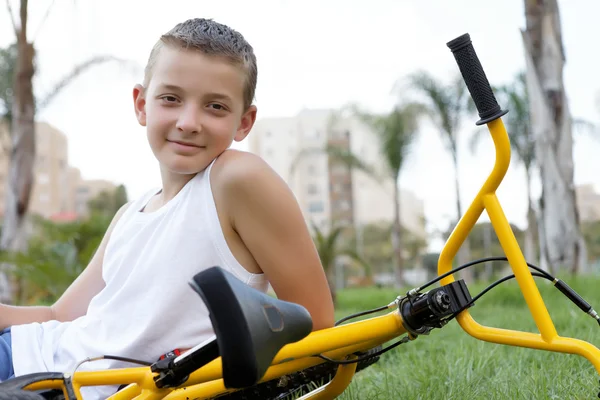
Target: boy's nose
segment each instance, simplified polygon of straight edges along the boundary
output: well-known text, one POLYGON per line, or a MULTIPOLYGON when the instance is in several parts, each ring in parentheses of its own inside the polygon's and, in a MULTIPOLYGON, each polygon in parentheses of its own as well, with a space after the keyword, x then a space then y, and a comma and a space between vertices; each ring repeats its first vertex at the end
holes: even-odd
POLYGON ((178 119, 176 126, 179 131, 186 133, 197 133, 201 131, 200 124, 200 119, 196 111, 191 109, 191 107, 186 110, 183 110, 178 119))

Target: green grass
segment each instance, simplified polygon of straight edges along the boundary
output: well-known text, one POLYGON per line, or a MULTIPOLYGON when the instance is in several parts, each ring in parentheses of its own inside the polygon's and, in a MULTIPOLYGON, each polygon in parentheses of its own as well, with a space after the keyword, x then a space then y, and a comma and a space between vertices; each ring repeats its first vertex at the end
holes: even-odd
MULTIPOLYGON (((348 400, 391 399, 431 400, 470 399, 529 399, 595 399, 600 389, 597 372, 588 360, 580 356, 482 342, 468 335, 454 320, 442 329, 400 346, 383 355, 379 362, 357 374, 341 399, 348 400)), ((482 325, 533 332, 538 332, 517 284, 514 279, 494 289, 482 298, 470 311, 474 319, 482 325)), ((600 347, 600 326, 582 312, 547 281, 536 280, 559 335, 581 339, 600 347)), ((336 317, 387 304, 399 294, 391 289, 364 288, 339 291, 336 317)), ((600 310, 600 278, 573 278, 566 281, 596 309, 600 310)), ((474 297, 484 286, 475 285, 469 289, 474 297)))

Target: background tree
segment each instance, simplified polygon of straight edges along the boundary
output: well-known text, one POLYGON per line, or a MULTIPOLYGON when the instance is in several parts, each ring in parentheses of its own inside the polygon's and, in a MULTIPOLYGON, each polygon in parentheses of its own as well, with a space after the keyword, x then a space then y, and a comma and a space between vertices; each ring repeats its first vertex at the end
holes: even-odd
POLYGON ((399 183, 401 172, 412 149, 418 134, 420 117, 424 110, 421 105, 414 103, 397 104, 388 114, 378 115, 367 113, 354 106, 353 108, 356 115, 373 130, 379 143, 381 156, 393 181, 393 190, 394 210, 392 236, 392 244, 394 249, 396 268, 396 285, 400 288, 403 284, 404 260, 404 251, 401 223, 401 204, 399 183))
POLYGON ((19 304, 27 305, 40 304, 51 304, 57 300, 68 287, 86 267, 97 249, 113 217, 99 213, 94 213, 88 218, 66 223, 57 223, 38 217, 33 217, 34 234, 28 241, 26 251, 5 251, 0 254, 0 261, 12 264, 17 267, 10 270, 10 276, 15 279, 18 283, 14 301, 19 304))
POLYGON ((331 294, 335 304, 337 298, 336 294, 337 292, 335 282, 335 266, 342 256, 346 256, 360 264, 364 269, 367 276, 371 274, 371 270, 369 266, 357 253, 355 249, 343 242, 342 238, 344 227, 340 226, 332 226, 328 231, 319 229, 317 225, 312 223, 313 233, 313 239, 321 262, 328 280, 331 294))
POLYGON ((17 46, 13 43, 4 49, 0 49, 0 104, 2 107, 2 118, 11 119, 13 99, 13 90, 12 90, 17 58, 17 46))
POLYGON ((581 269, 587 260, 585 243, 581 231, 574 187, 572 121, 563 80, 563 71, 565 60, 558 4, 556 0, 524 0, 526 23, 526 28, 522 31, 526 60, 527 82, 536 158, 541 173, 542 193, 540 201, 539 235, 541 256, 541 266, 555 272, 559 267, 564 266, 575 272, 581 269))
MULTIPOLYGON (((460 183, 458 167, 459 153, 459 134, 463 119, 474 112, 474 105, 461 75, 456 75, 450 83, 445 85, 426 71, 418 71, 408 77, 408 85, 424 97, 426 113, 434 125, 439 131, 446 148, 452 159, 455 177, 456 215, 455 225, 463 215, 463 211, 460 196, 460 183)), ((467 237, 458 252, 458 263, 462 264, 467 262, 470 257, 469 243, 470 239, 467 237)), ((470 270, 466 269, 461 272, 467 282, 472 279, 470 270)))
MULTIPOLYGON (((526 75, 523 71, 518 73, 510 84, 494 88, 494 92, 500 105, 510 111, 502 118, 509 136, 512 153, 518 163, 523 165, 525 172, 527 193, 527 227, 525 231, 524 250, 524 257, 531 262, 537 262, 537 221, 534 206, 534 200, 532 194, 532 181, 535 164, 535 143, 532 131, 529 109, 529 101, 527 89, 526 75)), ((471 152, 475 152, 482 139, 487 139, 491 142, 488 129, 478 129, 471 138, 470 144, 471 152)))
POLYGON ((582 222, 582 232, 586 241, 587 249, 588 259, 594 261, 600 260, 600 220, 594 221, 582 222))
POLYGON ((112 218, 123 205, 127 203, 128 199, 125 186, 120 184, 114 191, 102 191, 95 197, 89 200, 88 207, 91 213, 104 215, 112 218))
MULTIPOLYGON (((29 38, 28 13, 28 0, 20 0, 18 18, 13 12, 10 0, 5 1, 16 39, 16 62, 13 67, 12 88, 0 88, 1 92, 10 94, 2 98, 4 105, 4 115, 8 115, 10 122, 10 161, 3 228, 0 240, 0 249, 23 249, 26 243, 22 227, 24 218, 27 213, 34 181, 33 170, 36 151, 35 138, 35 117, 40 105, 45 106, 64 88, 79 75, 91 67, 109 61, 123 61, 111 56, 97 56, 77 66, 54 86, 46 97, 37 102, 33 87, 33 79, 35 72, 35 38, 29 38)), ((0 271, 0 302, 10 303, 12 299, 10 283, 6 278, 6 263, 0 271)), ((14 57, 14 50, 10 46, 3 55, 5 61, 14 57)), ((52 4, 44 16, 38 32, 50 13, 52 4)))

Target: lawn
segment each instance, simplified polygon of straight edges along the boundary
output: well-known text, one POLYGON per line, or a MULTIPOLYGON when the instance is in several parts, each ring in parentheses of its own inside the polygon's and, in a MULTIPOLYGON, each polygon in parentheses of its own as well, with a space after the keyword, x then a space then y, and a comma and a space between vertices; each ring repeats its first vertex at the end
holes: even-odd
MULTIPOLYGON (((442 329, 400 346, 383 355, 379 362, 356 375, 352 383, 340 399, 349 400, 388 399, 432 400, 439 399, 483 399, 487 400, 498 399, 594 399, 600 391, 599 377, 591 362, 580 356, 487 343, 471 337, 454 321, 442 329)), ((500 285, 481 298, 471 310, 474 319, 483 325, 534 332, 538 332, 515 280, 500 285)), ((581 339, 600 347, 600 326, 580 310, 548 282, 536 279, 541 292, 559 335, 581 339)), ((389 289, 364 288, 339 291, 336 317, 386 304, 395 298, 398 293, 389 289)), ((565 279, 569 284, 596 309, 600 311, 600 278, 588 278, 565 279)), ((485 285, 475 285, 469 289, 474 297, 485 285)))

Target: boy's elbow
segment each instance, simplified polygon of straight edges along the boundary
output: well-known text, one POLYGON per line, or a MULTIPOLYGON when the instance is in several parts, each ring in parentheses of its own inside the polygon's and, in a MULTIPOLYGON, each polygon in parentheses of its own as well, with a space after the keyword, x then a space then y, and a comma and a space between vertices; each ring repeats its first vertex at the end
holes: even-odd
POLYGON ((313 331, 316 331, 333 327, 335 322, 333 317, 329 318, 325 318, 313 319, 313 331))
POLYGON ((332 303, 330 307, 324 307, 319 310, 315 313, 312 314, 313 326, 313 331, 316 331, 333 327, 335 323, 333 308, 332 303))

